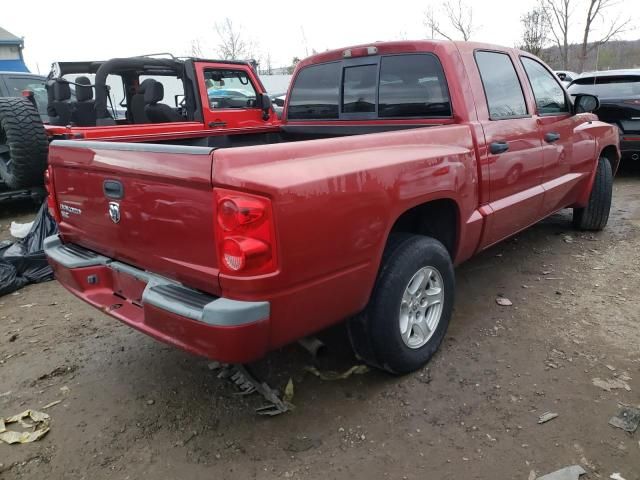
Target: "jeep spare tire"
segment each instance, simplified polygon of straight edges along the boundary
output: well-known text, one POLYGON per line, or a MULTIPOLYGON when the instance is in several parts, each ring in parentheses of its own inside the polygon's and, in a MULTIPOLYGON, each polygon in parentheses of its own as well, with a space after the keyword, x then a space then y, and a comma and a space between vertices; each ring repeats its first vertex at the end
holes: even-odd
POLYGON ((29 99, 21 97, 0 98, 0 177, 9 188, 24 188, 43 185, 44 181, 44 173, 47 163, 48 143, 44 126, 37 110, 29 99))

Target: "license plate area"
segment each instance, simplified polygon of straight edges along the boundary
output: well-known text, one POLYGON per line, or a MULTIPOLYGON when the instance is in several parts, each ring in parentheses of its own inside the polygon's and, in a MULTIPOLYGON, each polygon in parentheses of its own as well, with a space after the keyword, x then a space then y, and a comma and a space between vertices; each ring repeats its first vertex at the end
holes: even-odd
POLYGON ((146 287, 146 283, 126 273, 115 270, 112 270, 113 289, 114 294, 139 306, 142 306, 142 296, 146 287))

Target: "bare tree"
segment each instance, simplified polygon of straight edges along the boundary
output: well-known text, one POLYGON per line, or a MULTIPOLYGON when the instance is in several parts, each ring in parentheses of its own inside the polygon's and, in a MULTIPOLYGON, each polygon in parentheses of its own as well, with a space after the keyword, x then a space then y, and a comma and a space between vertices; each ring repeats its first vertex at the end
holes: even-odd
POLYGON ((594 28, 594 24, 600 19, 604 19, 604 12, 611 7, 619 3, 615 0, 588 0, 588 8, 579 56, 579 71, 583 71, 586 59, 589 53, 596 48, 607 42, 618 34, 624 31, 629 25, 632 20, 628 17, 625 19, 619 16, 608 22, 603 35, 596 41, 589 44, 589 36, 594 28))
POLYGON ((521 22, 523 30, 520 48, 539 57, 548 39, 548 33, 549 27, 548 20, 543 7, 540 5, 521 16, 521 22))
POLYGON ((437 34, 449 40, 452 40, 452 38, 442 31, 438 19, 438 13, 436 9, 430 4, 425 13, 425 25, 429 30, 430 35, 429 35, 431 39, 435 39, 437 34))
POLYGON ((469 40, 475 28, 473 21, 473 10, 472 6, 467 4, 465 0, 447 0, 441 3, 440 11, 430 6, 425 13, 425 25, 430 31, 432 39, 437 34, 449 40, 453 40, 455 36, 459 36, 465 41, 469 40), (438 21, 438 17, 441 11, 455 31, 455 35, 448 34, 438 21))
POLYGON ((272 75, 273 72, 272 61, 270 53, 267 53, 266 58, 266 63, 264 73, 268 75, 272 75))
POLYGON ((231 19, 227 17, 220 23, 216 22, 215 28, 219 38, 218 49, 218 55, 225 60, 243 60, 250 57, 249 46, 245 40, 242 37, 240 28, 235 27, 231 19))
POLYGON ((548 24, 554 40, 559 50, 562 64, 562 69, 568 69, 569 61, 569 29, 571 13, 572 13, 573 0, 543 0, 543 6, 545 14, 548 20, 548 24))
POLYGON ((293 57, 291 65, 288 67, 287 68, 287 72, 288 74, 292 74, 295 69, 295 68, 300 61, 300 58, 296 56, 294 57, 293 57))
POLYGON ((190 53, 192 57, 201 58, 204 56, 200 39, 195 39, 191 41, 191 44, 190 53))

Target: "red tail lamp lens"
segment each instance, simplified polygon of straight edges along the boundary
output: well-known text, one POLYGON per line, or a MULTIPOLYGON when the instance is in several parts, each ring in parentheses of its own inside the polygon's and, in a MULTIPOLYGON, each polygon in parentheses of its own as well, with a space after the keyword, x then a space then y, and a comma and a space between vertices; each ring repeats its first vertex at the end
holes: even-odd
POLYGON ((264 214, 264 208, 261 203, 250 198, 226 198, 219 202, 218 211, 218 220, 221 227, 228 231, 233 231, 242 226, 260 220, 264 214))
POLYGON ((241 237, 230 237, 223 242, 222 255, 225 266, 230 270, 235 271, 239 271, 248 266, 250 267, 269 253, 269 246, 262 241, 251 238, 241 237))
POLYGON ((237 276, 252 276, 273 273, 277 268, 275 228, 271 202, 269 198, 263 196, 219 188, 214 188, 214 199, 216 211, 215 225, 216 245, 220 268, 222 273, 237 276))

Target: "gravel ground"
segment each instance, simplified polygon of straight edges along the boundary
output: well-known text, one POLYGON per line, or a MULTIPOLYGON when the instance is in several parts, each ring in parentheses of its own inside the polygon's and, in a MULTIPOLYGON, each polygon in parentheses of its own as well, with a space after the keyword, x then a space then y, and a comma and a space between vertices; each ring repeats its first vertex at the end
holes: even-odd
MULTIPOLYGON (((607 424, 622 405, 640 405, 640 168, 626 168, 616 179, 612 216, 605 232, 594 234, 571 231, 569 211, 558 214, 484 253, 457 269, 457 303, 449 332, 439 353, 424 370, 398 379, 375 371, 337 381, 324 381, 304 371, 314 360, 297 345, 281 349, 251 367, 274 388, 283 389, 290 377, 294 381, 296 410, 275 418, 256 417, 253 410, 262 403, 257 396, 239 397, 236 389, 209 369, 207 361, 155 342, 72 297, 56 282, 30 286, 0 299, 0 417, 61 400, 46 411, 51 415, 51 432, 34 444, 0 445, 0 478, 5 479, 212 479, 277 478, 324 479, 340 478, 475 479, 531 478, 577 463, 588 472, 582 479, 607 479, 617 471, 627 480, 640 480, 640 429, 632 435, 607 424), (594 379, 617 379, 629 386, 608 391, 594 384, 594 379), (559 416, 539 425, 538 416, 550 410, 559 416), (514 302, 510 307, 496 305, 498 294, 514 302)), ((342 326, 321 334, 328 347, 326 356, 317 361, 318 368, 344 370, 355 364, 342 326)), ((10 220, 27 221, 35 215, 31 205, 0 206, 0 240, 7 238, 10 220)))

